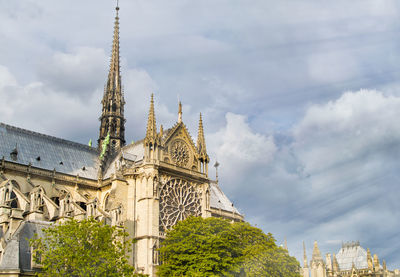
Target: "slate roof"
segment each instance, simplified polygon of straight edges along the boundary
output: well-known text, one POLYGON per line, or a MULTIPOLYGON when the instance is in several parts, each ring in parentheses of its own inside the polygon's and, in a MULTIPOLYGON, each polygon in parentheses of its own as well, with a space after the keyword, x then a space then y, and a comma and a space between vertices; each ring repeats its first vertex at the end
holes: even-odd
POLYGON ((336 256, 339 266, 340 270, 348 270, 352 269, 353 262, 357 270, 358 269, 363 269, 368 268, 367 255, 367 251, 358 244, 354 244, 350 245, 344 245, 339 251, 336 256))
POLYGON ((28 221, 23 221, 11 238, 5 240, 5 245, 4 254, 0 264, 0 270, 5 269, 13 270, 20 269, 26 271, 31 271, 31 249, 29 245, 29 239, 31 239, 35 233, 40 237, 44 237, 43 229, 48 228, 51 223, 49 222, 38 221, 34 222, 28 221))
POLYGON ((222 209, 221 210, 238 214, 240 214, 238 210, 235 208, 233 204, 228 198, 222 191, 217 183, 211 181, 210 186, 210 204, 211 208, 218 209, 222 209))
POLYGON ((79 174, 80 177, 96 180, 99 167, 98 153, 97 149, 89 146, 46 135, 0 123, 0 160, 3 156, 6 161, 14 162, 25 165, 31 163, 32 167, 50 170, 54 169, 58 172, 73 175, 79 174), (17 149, 17 159, 13 159, 11 153, 15 149, 17 149))

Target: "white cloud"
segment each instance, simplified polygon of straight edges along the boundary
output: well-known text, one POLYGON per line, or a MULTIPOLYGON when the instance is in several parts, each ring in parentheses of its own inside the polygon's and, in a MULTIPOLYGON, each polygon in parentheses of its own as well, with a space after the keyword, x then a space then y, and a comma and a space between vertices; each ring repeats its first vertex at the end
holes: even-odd
POLYGON ((9 86, 15 86, 17 82, 16 81, 15 77, 10 73, 7 67, 0 65, 0 89, 3 89, 9 86))
POLYGON ((251 180, 247 174, 268 165, 272 161, 277 150, 277 148, 272 137, 256 133, 249 127, 247 120, 245 116, 231 113, 226 113, 226 126, 217 132, 208 136, 208 141, 211 143, 208 151, 212 158, 216 158, 221 165, 220 168, 221 179, 225 184, 229 184, 228 190, 240 188, 244 182, 251 180))
POLYGON ((357 73, 359 67, 355 58, 349 53, 341 51, 324 52, 320 51, 323 53, 311 54, 308 58, 308 70, 311 78, 319 82, 326 82, 328 83, 341 82, 345 80, 352 79, 357 73))
POLYGON ((105 54, 103 49, 87 47, 78 47, 67 53, 58 51, 53 54, 50 58, 45 60, 40 63, 39 72, 39 78, 47 85, 58 91, 81 97, 90 97, 96 89, 102 89, 104 83, 107 77, 106 73, 109 66, 109 57, 105 54))
POLYGON ((400 98, 392 96, 385 96, 382 92, 363 90, 356 92, 349 92, 345 93, 338 99, 322 105, 315 105, 310 107, 301 121, 294 129, 295 148, 299 158, 303 163, 307 172, 312 173, 322 171, 343 163, 362 158, 364 159, 366 155, 373 155, 381 153, 390 157, 389 153, 400 146, 400 126, 394 119, 400 117, 400 98))

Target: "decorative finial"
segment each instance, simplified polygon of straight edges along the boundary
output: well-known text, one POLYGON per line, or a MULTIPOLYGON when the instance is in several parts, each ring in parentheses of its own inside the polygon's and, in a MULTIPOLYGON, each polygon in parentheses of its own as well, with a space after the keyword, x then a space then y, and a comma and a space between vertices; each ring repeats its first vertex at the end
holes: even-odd
POLYGON ((156 121, 154 109, 154 95, 152 92, 151 96, 150 107, 148 117, 147 128, 146 135, 146 139, 150 141, 148 142, 154 142, 153 140, 157 138, 157 134, 156 121))
POLYGON ((180 101, 179 100, 179 104, 178 117, 178 123, 181 123, 182 121, 182 105, 180 101))
POLYGON ((216 169, 216 181, 218 184, 218 168, 220 164, 219 164, 217 160, 214 165, 214 166, 216 169))
POLYGON ((115 7, 116 11, 116 18, 118 18, 119 8, 120 10, 119 5, 119 0, 117 0, 116 3, 116 9, 115 7))

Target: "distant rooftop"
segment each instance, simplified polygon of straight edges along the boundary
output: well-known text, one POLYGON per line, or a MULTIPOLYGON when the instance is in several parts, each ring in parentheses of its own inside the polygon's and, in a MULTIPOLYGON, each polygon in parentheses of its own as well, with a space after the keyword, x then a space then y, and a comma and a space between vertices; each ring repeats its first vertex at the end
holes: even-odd
POLYGON ((352 268, 353 262, 355 266, 358 269, 368 268, 367 255, 367 251, 363 248, 361 247, 359 242, 348 242, 350 243, 346 243, 342 244, 342 247, 339 251, 336 256, 339 266, 340 270, 349 270, 352 268))

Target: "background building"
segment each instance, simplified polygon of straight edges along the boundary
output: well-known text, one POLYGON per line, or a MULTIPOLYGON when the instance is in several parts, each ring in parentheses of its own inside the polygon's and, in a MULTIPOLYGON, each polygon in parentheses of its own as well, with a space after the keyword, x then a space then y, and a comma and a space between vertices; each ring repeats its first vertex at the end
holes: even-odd
POLYGON ((308 263, 305 246, 303 242, 304 254, 303 268, 301 269, 303 277, 342 277, 346 276, 353 277, 391 277, 400 276, 400 271, 397 269, 393 271, 387 269, 385 260, 383 260, 381 265, 377 253, 372 256, 369 249, 365 250, 360 244, 359 242, 354 242, 344 243, 339 251, 335 254, 326 254, 325 260, 323 259, 317 243, 315 240, 314 244, 311 262, 308 263))

